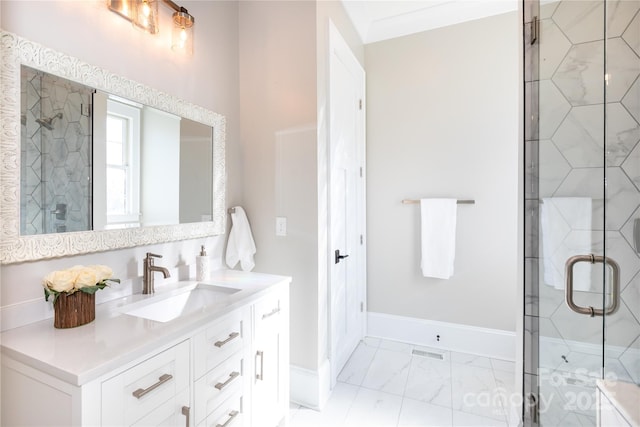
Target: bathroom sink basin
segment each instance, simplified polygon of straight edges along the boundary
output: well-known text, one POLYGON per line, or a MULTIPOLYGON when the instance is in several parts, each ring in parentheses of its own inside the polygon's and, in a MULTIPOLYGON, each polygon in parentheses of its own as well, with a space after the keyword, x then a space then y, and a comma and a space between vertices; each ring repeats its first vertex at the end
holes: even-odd
POLYGON ((192 313, 206 309, 206 308, 223 302, 226 298, 241 290, 236 288, 202 284, 196 286, 178 293, 174 293, 167 295, 158 295, 139 303, 135 303, 123 308, 124 314, 156 321, 161 322, 167 322, 192 313))

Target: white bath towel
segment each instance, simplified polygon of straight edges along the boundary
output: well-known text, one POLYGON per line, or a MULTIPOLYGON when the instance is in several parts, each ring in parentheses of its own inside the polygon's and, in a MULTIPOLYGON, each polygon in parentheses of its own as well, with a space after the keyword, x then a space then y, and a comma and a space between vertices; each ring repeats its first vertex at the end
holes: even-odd
POLYGON ((239 261, 243 271, 250 271, 255 267, 254 258, 256 251, 256 247, 252 235, 250 225, 245 212, 242 207, 236 206, 232 211, 231 216, 232 224, 227 245, 226 258, 226 262, 229 268, 234 268, 239 261))
MULTIPOLYGON (((584 197, 554 197, 552 198, 544 198, 540 207, 540 222, 542 246, 542 276, 545 284, 558 289, 565 289, 565 264, 568 258, 577 255, 587 255, 593 252, 591 239, 592 231, 592 199, 584 197)), ((597 270, 587 263, 579 263, 574 266, 574 290, 590 291, 592 282, 592 274, 597 274, 597 270)))
POLYGON ((457 199, 421 199, 421 244, 422 248, 421 267, 424 276, 445 279, 449 279, 454 272, 457 204, 457 199))

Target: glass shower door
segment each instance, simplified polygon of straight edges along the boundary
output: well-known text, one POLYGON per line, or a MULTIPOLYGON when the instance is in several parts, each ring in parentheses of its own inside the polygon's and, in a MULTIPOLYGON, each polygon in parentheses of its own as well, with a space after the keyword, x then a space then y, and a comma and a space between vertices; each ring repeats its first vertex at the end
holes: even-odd
POLYGON ((596 381, 600 379, 639 382, 640 352, 640 141, 640 0, 588 1, 564 0, 550 3, 525 2, 526 56, 525 92, 526 98, 526 205, 525 400, 525 425, 559 426, 596 424, 596 381))

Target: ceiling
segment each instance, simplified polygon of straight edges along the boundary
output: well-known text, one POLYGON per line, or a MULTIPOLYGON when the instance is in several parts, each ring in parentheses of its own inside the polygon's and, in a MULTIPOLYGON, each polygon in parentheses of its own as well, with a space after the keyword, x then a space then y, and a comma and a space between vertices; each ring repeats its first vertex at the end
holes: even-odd
POLYGON ((446 26, 512 11, 517 9, 517 0, 373 0, 342 0, 346 10, 364 43, 366 44, 446 26))

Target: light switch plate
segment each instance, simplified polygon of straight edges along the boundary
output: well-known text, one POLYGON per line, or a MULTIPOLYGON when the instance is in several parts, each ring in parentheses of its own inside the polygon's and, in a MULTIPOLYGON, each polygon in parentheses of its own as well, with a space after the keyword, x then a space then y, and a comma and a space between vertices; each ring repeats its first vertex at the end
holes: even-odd
POLYGON ((287 234, 287 218, 285 217, 276 217, 276 236, 286 236, 287 234))

